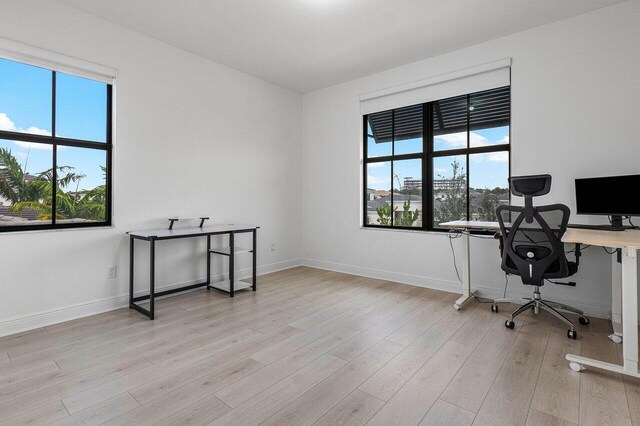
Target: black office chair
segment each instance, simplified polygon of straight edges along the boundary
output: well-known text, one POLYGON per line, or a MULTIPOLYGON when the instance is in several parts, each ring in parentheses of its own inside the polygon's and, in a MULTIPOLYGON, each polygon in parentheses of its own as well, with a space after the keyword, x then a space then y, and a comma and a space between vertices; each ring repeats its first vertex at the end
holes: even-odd
MULTIPOLYGON (((547 194, 550 190, 551 182, 551 175, 510 177, 510 186, 512 194, 525 197, 525 206, 504 205, 498 207, 496 211, 501 231, 500 237, 500 248, 502 259, 501 267, 506 273, 520 276, 523 284, 534 286, 533 298, 516 299, 508 298, 494 300, 491 311, 498 312, 498 303, 525 303, 512 313, 505 323, 506 327, 513 329, 515 325, 513 318, 531 308, 537 315, 541 308, 547 311, 565 323, 569 328, 567 334, 569 338, 576 339, 577 334, 571 321, 559 311, 571 312, 579 315, 579 322, 584 325, 590 323, 581 310, 562 304, 541 299, 540 289, 545 280, 566 278, 576 273, 578 269, 580 250, 576 245, 576 262, 568 262, 561 239, 569 222, 570 210, 566 205, 560 204, 533 207, 533 197, 547 194)), ((553 282, 557 284, 575 285, 575 283, 565 283, 553 282)))

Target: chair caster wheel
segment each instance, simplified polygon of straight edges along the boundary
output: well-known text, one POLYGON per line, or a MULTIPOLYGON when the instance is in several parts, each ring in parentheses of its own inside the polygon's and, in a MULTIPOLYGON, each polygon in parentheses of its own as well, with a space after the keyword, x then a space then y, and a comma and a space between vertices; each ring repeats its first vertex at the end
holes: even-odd
POLYGON ((513 321, 507 320, 505 322, 505 327, 510 329, 514 329, 515 327, 515 323, 513 321))
POLYGON ((579 319, 579 323, 582 325, 589 325, 590 322, 588 318, 583 316, 580 316, 579 319))
POLYGON ((577 332, 573 330, 568 330, 567 333, 567 337, 571 339, 576 340, 577 338, 577 332))
POLYGON ((499 309, 498 310, 498 305, 496 304, 492 304, 491 307, 491 311, 495 313, 497 313, 499 309))
POLYGON ((586 369, 585 368, 583 365, 576 362, 570 362, 569 365, 570 369, 576 372, 580 372, 586 369))

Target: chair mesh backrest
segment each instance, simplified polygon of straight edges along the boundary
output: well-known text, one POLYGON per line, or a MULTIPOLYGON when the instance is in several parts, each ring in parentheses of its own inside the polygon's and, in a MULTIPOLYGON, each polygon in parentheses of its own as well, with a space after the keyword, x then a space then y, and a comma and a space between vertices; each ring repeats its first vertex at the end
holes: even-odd
POLYGON ((566 230, 569 217, 569 208, 563 205, 557 204, 548 206, 533 207, 533 222, 527 223, 525 219, 526 207, 514 206, 500 206, 497 210, 498 217, 502 233, 502 269, 508 272, 520 275, 524 284, 541 285, 544 278, 558 278, 567 276, 568 272, 567 262, 561 238, 566 230))

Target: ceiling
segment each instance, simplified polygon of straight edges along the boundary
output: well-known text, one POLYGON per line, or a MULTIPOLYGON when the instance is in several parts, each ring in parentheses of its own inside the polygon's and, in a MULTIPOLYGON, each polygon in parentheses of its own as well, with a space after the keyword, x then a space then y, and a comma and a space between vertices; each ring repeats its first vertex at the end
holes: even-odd
POLYGON ((488 40, 618 3, 623 0, 275 0, 57 0, 62 3, 103 18, 214 61, 296 91, 306 92, 488 40))

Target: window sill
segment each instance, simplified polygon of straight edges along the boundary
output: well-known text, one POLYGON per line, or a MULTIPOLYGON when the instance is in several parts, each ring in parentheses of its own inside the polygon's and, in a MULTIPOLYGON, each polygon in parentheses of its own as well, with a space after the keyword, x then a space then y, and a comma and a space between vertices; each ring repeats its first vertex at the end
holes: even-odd
POLYGON ((445 235, 444 236, 448 235, 448 232, 446 230, 442 231, 429 230, 427 231, 419 229, 411 230, 413 229, 396 228, 398 229, 390 228, 381 228, 370 226, 362 226, 358 227, 362 230, 371 231, 381 232, 386 232, 418 234, 445 235))
POLYGON ((84 227, 70 228, 48 229, 17 230, 13 231, 0 232, 0 238, 4 235, 19 235, 32 234, 53 233, 75 231, 94 231, 116 229, 115 225, 107 225, 103 226, 84 227))
MULTIPOLYGON (((429 230, 427 231, 419 229, 414 230, 410 229, 398 228, 388 228, 366 227, 361 225, 359 228, 362 230, 383 231, 418 234, 426 234, 448 236, 450 231, 446 229, 438 230, 429 230)), ((471 230, 470 234, 477 235, 493 235, 497 233, 495 231, 475 230, 471 230)))

